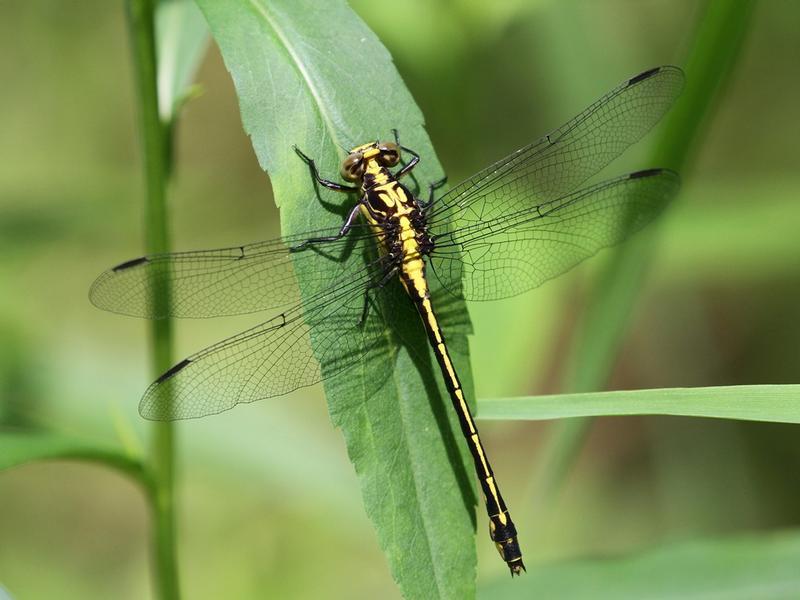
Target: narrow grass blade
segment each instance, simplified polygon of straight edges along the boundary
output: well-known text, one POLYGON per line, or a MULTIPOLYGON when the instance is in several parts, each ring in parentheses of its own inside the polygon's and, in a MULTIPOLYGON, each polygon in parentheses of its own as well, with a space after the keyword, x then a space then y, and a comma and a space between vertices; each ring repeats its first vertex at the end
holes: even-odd
POLYGON ((114 448, 49 432, 27 431, 0 431, 0 470, 6 469, 36 461, 47 460, 77 460, 97 463, 119 471, 146 485, 150 485, 150 479, 145 468, 140 460, 114 448))
POLYGON ((715 387, 650 389, 640 390, 551 395, 543 396, 479 400, 478 405, 478 418, 489 420, 535 420, 598 416, 627 415, 664 415, 687 416, 791 423, 800 423, 800 385, 744 385, 715 387))
POLYGON ((155 25, 157 52, 158 96, 159 115, 164 123, 172 122, 181 105, 191 93, 191 87, 196 71, 208 45, 209 33, 207 25, 194 0, 160 0, 157 5, 155 14, 156 20, 155 25))

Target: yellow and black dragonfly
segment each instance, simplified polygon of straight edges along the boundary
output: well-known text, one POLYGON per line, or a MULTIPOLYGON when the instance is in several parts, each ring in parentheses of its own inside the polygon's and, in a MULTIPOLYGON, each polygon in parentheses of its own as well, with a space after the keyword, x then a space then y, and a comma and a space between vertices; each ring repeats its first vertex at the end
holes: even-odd
POLYGON ((496 482, 448 350, 442 326, 444 300, 431 293, 435 289, 471 300, 493 300, 523 293, 564 272, 601 249, 615 244, 654 219, 680 186, 677 173, 659 168, 634 172, 578 190, 579 186, 654 127, 682 90, 684 75, 677 67, 663 66, 641 73, 618 86, 561 127, 436 197, 440 182, 432 184, 423 200, 400 181, 419 163, 420 156, 397 140, 369 142, 352 149, 340 166, 344 184, 322 178, 313 160, 298 150, 319 186, 358 197, 341 228, 229 248, 147 256, 125 262, 100 275, 89 292, 94 305, 112 312, 147 318, 220 316, 250 313, 289 306, 272 319, 186 358, 164 373, 147 389, 139 408, 145 418, 163 420, 190 418, 218 413, 241 403, 282 395, 353 368, 386 358, 393 329, 419 327, 412 321, 392 318, 412 306, 416 309, 435 355, 474 462, 489 517, 491 537, 514 576, 524 569, 517 533, 496 482), (317 292, 302 296, 294 273, 299 268, 317 292), (406 294, 405 306, 398 306, 397 281, 406 294), (428 285, 432 276, 440 285, 428 285))

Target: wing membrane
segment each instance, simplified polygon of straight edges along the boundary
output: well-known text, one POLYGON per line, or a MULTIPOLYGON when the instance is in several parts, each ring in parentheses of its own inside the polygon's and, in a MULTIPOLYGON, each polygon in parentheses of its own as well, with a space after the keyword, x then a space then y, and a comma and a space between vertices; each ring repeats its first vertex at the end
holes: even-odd
POLYGON ((619 243, 652 220, 663 208, 678 189, 680 180, 677 174, 669 170, 653 169, 616 178, 537 206, 456 230, 438 239, 431 260, 433 270, 445 288, 457 290, 463 282, 463 296, 469 300, 493 300, 516 295, 534 288, 565 272, 602 249, 619 243))
POLYGON ((664 66, 643 73, 621 84, 557 130, 503 159, 453 188, 434 203, 429 212, 428 222, 434 235, 449 222, 449 227, 457 229, 519 211, 563 196, 598 172, 650 130, 660 119, 681 92, 684 80, 683 72, 678 67, 664 66))
POLYGON ((314 261, 319 262, 319 268, 305 268, 315 289, 322 289, 356 268, 363 268, 360 255, 365 243, 372 241, 373 233, 364 226, 356 226, 346 238, 292 253, 288 249, 308 239, 338 233, 338 230, 327 230, 235 247, 147 256, 118 265, 99 276, 90 289, 90 299, 98 308, 125 315, 150 318, 181 317, 201 318, 245 314, 297 303, 300 297, 294 271, 296 265, 314 261), (169 299, 163 304, 155 302, 160 288, 169 299), (360 256, 356 262, 350 259, 355 256, 360 256))
POLYGON ((362 274, 340 282, 332 288, 325 290, 303 304, 299 304, 264 323, 203 350, 178 363, 149 387, 140 403, 140 412, 146 419, 169 420, 199 417, 224 411, 238 404, 285 394, 336 375, 366 360, 376 380, 391 370, 385 361, 390 359, 391 353, 380 303, 373 297, 366 321, 360 324, 364 303, 364 291, 384 266, 380 259, 370 267, 361 264, 362 274))

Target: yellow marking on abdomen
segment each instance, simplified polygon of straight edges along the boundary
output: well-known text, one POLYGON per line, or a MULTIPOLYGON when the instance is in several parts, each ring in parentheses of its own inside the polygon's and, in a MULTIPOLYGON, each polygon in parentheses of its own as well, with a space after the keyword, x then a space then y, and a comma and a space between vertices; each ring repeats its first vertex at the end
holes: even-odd
POLYGON ((463 414, 468 425, 470 434, 476 434, 477 432, 471 414, 468 409, 465 398, 463 394, 462 390, 459 385, 454 391, 454 393, 459 402, 460 409, 463 414))
POLYGON ((486 482, 495 503, 499 504, 499 500, 496 485, 494 479, 494 477, 490 476, 485 479, 485 483, 486 482))
MULTIPOLYGON (((446 369, 451 378, 451 379, 455 379, 455 375, 453 367, 448 353, 443 342, 439 342, 437 346, 442 354, 446 369)), ((436 337, 441 337, 440 335, 436 337)))
POLYGON ((478 437, 477 433, 473 433, 470 437, 471 441, 478 451, 481 461, 484 473, 489 474, 489 468, 478 437))

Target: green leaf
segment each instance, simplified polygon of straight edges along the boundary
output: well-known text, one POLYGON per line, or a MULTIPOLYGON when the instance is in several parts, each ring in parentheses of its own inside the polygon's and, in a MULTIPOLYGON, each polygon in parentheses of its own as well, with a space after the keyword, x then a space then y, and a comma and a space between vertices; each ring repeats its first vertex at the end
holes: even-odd
POLYGON ((193 0, 159 0, 156 10, 156 27, 158 96, 159 114, 163 122, 168 123, 172 121, 183 103, 191 93, 191 86, 196 71, 208 45, 209 33, 205 20, 193 0))
POLYGON ((718 540, 704 540, 676 543, 624 558, 581 560, 529 568, 527 577, 515 582, 501 580, 480 590, 480 598, 541 598, 611 600, 745 599, 773 600, 800 597, 800 571, 796 568, 800 560, 800 533, 788 533, 754 535, 718 540))
MULTIPOLYGON (((321 206, 307 168, 291 150, 294 144, 316 160, 322 174, 337 179, 338 166, 348 148, 378 138, 391 139, 391 128, 398 128, 403 144, 417 150, 424 159, 414 173, 422 186, 441 177, 441 170, 423 126, 423 118, 392 63, 390 55, 373 34, 342 0, 320 3, 307 0, 198 0, 237 88, 245 131, 250 135, 261 166, 270 173, 275 198, 281 207, 282 230, 287 235, 341 224, 343 218, 321 206)), ((470 460, 417 318, 412 314, 402 333, 404 346, 394 346, 394 362, 378 370, 364 365, 325 383, 331 419, 343 431, 349 455, 360 478, 365 507, 378 532, 378 539, 403 594, 409 598, 468 598, 474 595, 475 561, 474 518, 475 493, 470 460), (377 393, 372 389, 385 380, 377 393)), ((465 336, 448 331, 448 340, 457 352, 453 358, 469 398, 472 390, 465 336)), ((354 201, 324 190, 319 195, 325 202, 351 206, 354 201)), ((299 268, 297 274, 304 296, 313 293, 313 280, 299 268)), ((466 308, 458 301, 454 311, 466 316, 466 308)))
POLYGON ((480 400, 478 404, 478 419, 531 420, 594 416, 627 415, 673 415, 791 423, 800 423, 800 385, 744 385, 736 386, 685 388, 673 388, 552 395, 518 398, 480 400))
POLYGON ((141 461, 117 449, 55 433, 39 431, 0 431, 0 470, 2 470, 40 460, 78 460, 98 463, 121 472, 144 484, 149 485, 149 477, 141 461))

